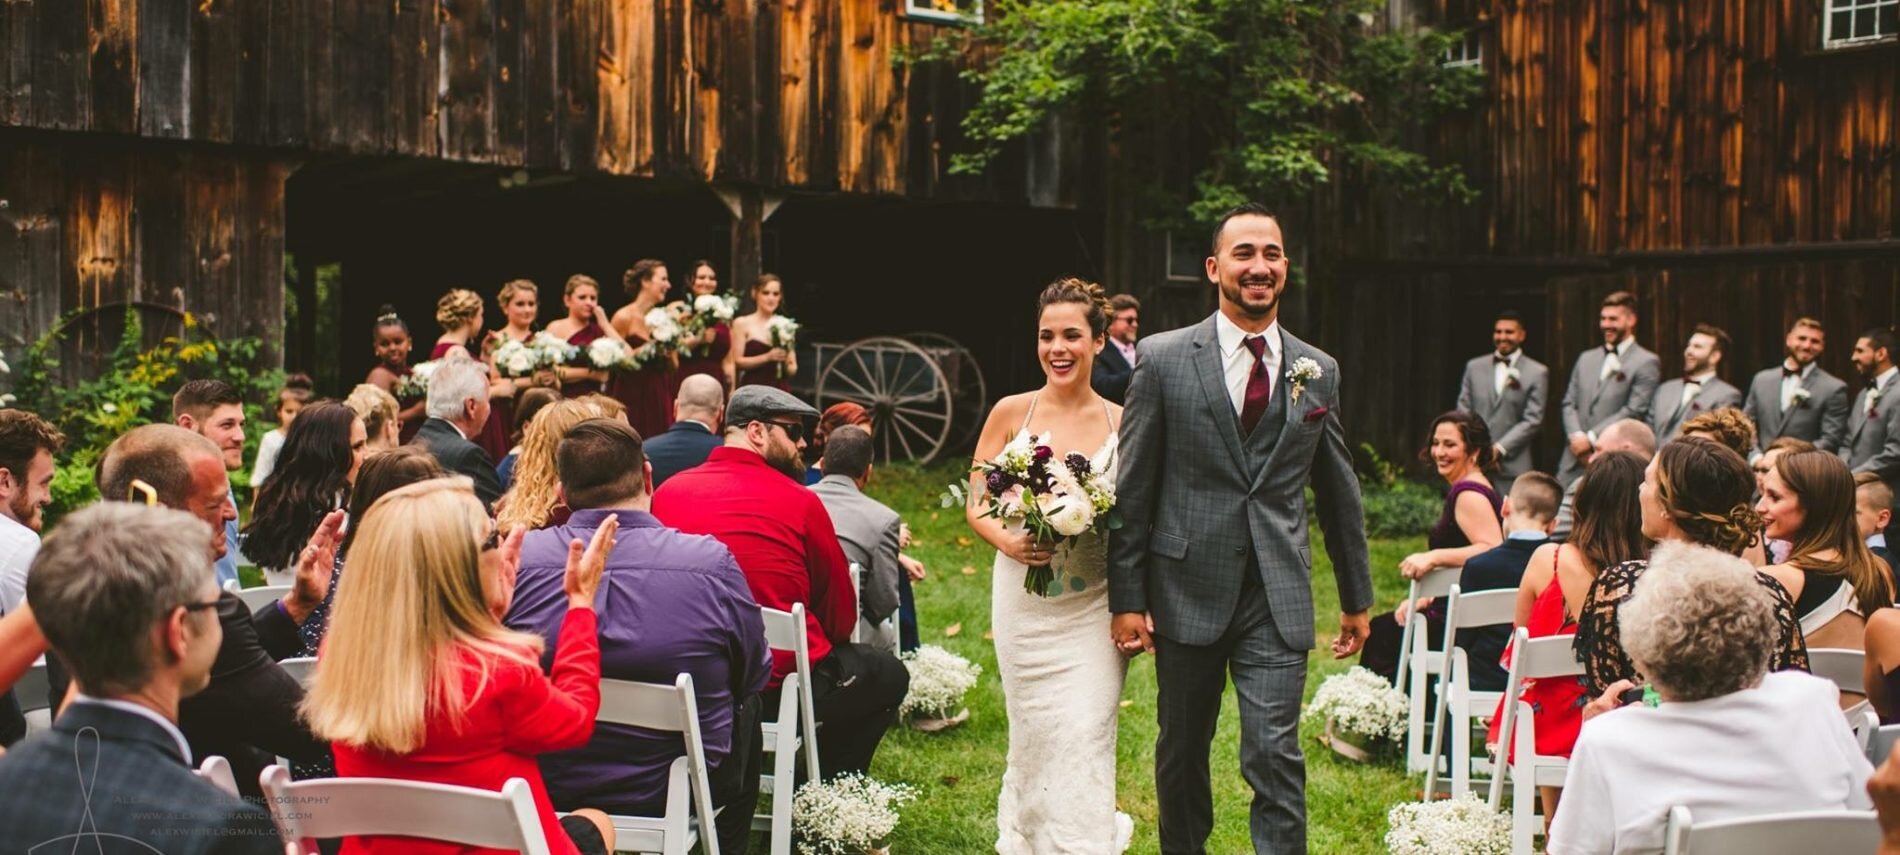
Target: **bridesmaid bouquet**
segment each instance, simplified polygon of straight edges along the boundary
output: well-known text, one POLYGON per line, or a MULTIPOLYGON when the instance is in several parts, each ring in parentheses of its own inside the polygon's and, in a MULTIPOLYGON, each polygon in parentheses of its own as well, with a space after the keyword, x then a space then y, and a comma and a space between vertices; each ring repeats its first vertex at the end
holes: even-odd
MULTIPOLYGON (((1051 433, 1023 435, 1011 441, 996 459, 978 464, 972 470, 983 478, 986 508, 980 517, 1000 519, 1009 525, 1020 527, 1040 540, 1063 545, 1088 532, 1104 533, 1120 528, 1114 485, 1106 473, 1096 472, 1088 456, 1073 451, 1057 462, 1050 444, 1051 433)), ((1024 585, 1027 592, 1046 597, 1059 593, 1062 575, 1049 564, 1028 568, 1024 585)), ((944 504, 964 500, 962 485, 952 484, 944 504)), ((1076 592, 1086 587, 1083 580, 1072 576, 1067 585, 1076 592)))
POLYGON ((498 371, 506 378, 529 377, 540 371, 566 364, 575 349, 564 341, 545 332, 539 332, 525 342, 510 339, 497 346, 492 355, 493 363, 498 371))
MULTIPOLYGON (((783 315, 776 315, 766 323, 768 342, 772 347, 789 351, 794 349, 799 325, 796 321, 783 315)), ((777 377, 784 378, 784 362, 776 365, 777 377)))
POLYGON ((681 324, 683 335, 682 353, 689 355, 702 347, 698 339, 706 330, 719 323, 728 322, 736 315, 737 298, 729 295, 706 294, 695 297, 690 306, 685 319, 681 324))
POLYGON ((411 373, 405 376, 397 383, 394 395, 400 399, 409 399, 426 397, 430 378, 440 362, 432 360, 415 365, 411 369, 411 373))
POLYGON ((623 341, 607 336, 603 336, 588 344, 586 350, 588 360, 594 368, 602 370, 625 370, 625 364, 633 357, 633 351, 623 341))

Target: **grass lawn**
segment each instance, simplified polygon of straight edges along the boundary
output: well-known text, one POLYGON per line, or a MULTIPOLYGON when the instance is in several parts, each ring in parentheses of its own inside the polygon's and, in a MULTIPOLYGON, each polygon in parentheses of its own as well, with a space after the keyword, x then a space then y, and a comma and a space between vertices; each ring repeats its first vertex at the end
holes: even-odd
MULTIPOLYGON (((966 855, 994 851, 996 802, 1007 751, 1007 723, 990 631, 990 567, 995 552, 969 531, 960 509, 940 510, 937 497, 943 486, 965 473, 961 462, 929 467, 891 466, 877 470, 870 492, 900 512, 911 527, 915 543, 910 553, 925 562, 931 575, 915 587, 924 643, 939 645, 979 663, 985 672, 967 699, 973 717, 964 727, 934 735, 899 728, 884 740, 872 772, 877 778, 914 785, 919 798, 907 808, 891 849, 897 855, 966 855)), ((1309 723, 1301 728, 1306 751, 1310 852, 1360 854, 1382 851, 1388 806, 1415 797, 1419 781, 1405 777, 1396 757, 1385 765, 1358 765, 1338 758, 1316 742, 1318 729, 1309 723)), ((1135 853, 1158 853, 1156 797, 1154 793, 1155 677, 1152 656, 1135 658, 1125 686, 1118 752, 1118 791, 1121 808, 1136 819, 1135 853)), ((1252 794, 1238 773, 1238 715, 1230 686, 1214 745, 1212 760, 1216 826, 1207 850, 1216 853, 1251 853, 1246 814, 1252 794)), ((1351 663, 1333 661, 1324 643, 1337 633, 1337 597, 1329 562, 1316 531, 1314 535, 1315 623, 1323 646, 1312 654, 1306 695, 1308 700, 1320 681, 1351 663)), ((1423 539, 1372 541, 1371 554, 1379 608, 1388 608, 1405 594, 1395 568, 1402 556, 1423 548, 1423 539)))

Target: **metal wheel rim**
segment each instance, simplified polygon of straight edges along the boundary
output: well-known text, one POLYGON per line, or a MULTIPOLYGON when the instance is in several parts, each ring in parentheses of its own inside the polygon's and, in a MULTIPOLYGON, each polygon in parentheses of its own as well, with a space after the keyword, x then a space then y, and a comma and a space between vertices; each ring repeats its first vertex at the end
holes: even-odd
POLYGON ((958 449, 973 445, 981 429, 983 416, 988 410, 987 384, 980 366, 972 352, 958 340, 944 334, 931 332, 913 332, 903 337, 926 347, 941 347, 957 351, 961 365, 957 383, 951 391, 956 400, 954 427, 946 444, 947 448, 958 449), (963 394, 967 389, 970 393, 966 398, 963 394))
POLYGON ((923 348, 899 337, 873 337, 851 343, 830 359, 818 378, 815 397, 821 410, 844 400, 864 405, 874 421, 874 443, 882 460, 908 459, 927 464, 942 450, 954 426, 954 395, 939 365, 923 348))

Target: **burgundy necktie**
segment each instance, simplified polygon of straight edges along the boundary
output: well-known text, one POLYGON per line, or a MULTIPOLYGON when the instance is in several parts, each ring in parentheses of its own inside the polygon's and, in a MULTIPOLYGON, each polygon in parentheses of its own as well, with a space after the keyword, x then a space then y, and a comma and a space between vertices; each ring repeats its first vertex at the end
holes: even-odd
POLYGON ((1241 425, 1244 435, 1250 435, 1267 409, 1271 394, 1271 378, 1262 357, 1266 347, 1266 342, 1263 336, 1251 336, 1243 339, 1243 343, 1253 356, 1253 366, 1246 385, 1241 415, 1241 425))

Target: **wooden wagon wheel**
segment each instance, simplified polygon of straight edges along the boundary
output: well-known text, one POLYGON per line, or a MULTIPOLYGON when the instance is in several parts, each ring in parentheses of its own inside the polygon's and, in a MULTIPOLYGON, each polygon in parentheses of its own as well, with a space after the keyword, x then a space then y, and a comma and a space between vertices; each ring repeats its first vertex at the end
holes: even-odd
POLYGON ((952 391, 937 361, 921 347, 897 337, 872 337, 852 343, 832 357, 818 377, 815 396, 820 410, 844 400, 858 403, 869 411, 873 420, 874 441, 884 461, 906 459, 927 463, 942 450, 951 431, 954 403, 952 391))
POLYGON ((971 351, 957 340, 946 335, 930 332, 914 332, 903 337, 926 348, 949 350, 951 358, 938 357, 938 363, 950 385, 954 399, 954 428, 946 444, 949 449, 961 449, 973 445, 988 412, 987 388, 980 365, 971 351))

